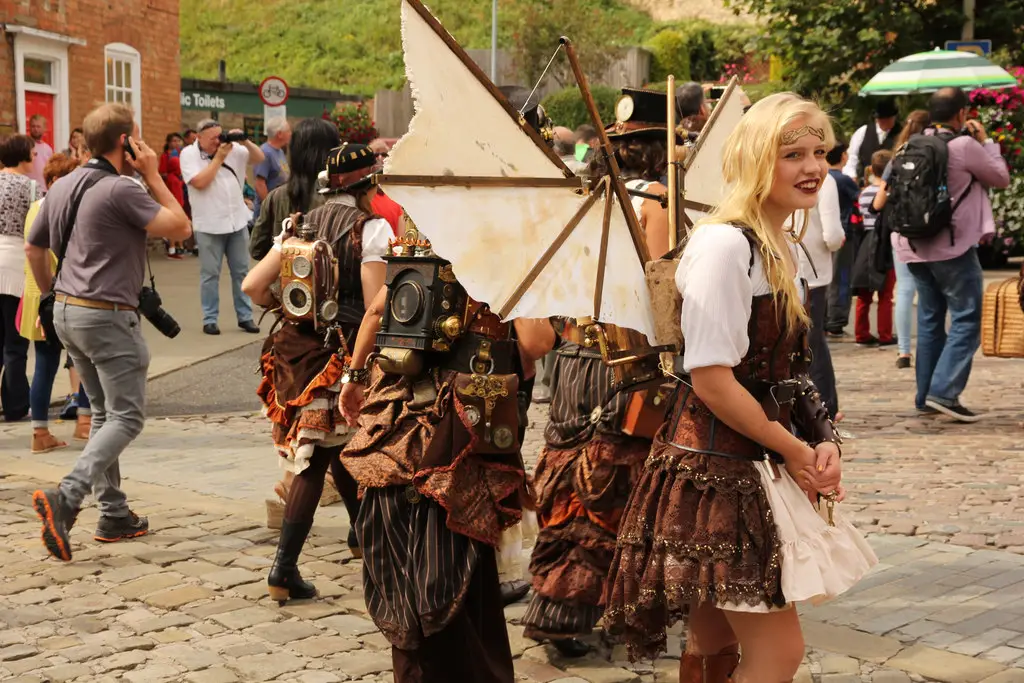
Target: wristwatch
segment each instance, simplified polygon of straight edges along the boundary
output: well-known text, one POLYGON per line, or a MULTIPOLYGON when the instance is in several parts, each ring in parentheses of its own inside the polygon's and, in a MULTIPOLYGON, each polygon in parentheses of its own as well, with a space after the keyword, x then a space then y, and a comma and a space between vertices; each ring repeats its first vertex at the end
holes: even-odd
POLYGON ((351 383, 365 386, 368 384, 369 376, 369 369, 364 367, 359 369, 348 367, 345 371, 341 379, 342 384, 347 384, 351 383))

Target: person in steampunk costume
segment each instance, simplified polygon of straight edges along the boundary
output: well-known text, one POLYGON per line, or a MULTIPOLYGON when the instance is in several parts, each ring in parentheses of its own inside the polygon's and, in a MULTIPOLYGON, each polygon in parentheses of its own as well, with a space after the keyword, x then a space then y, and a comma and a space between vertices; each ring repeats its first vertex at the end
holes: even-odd
POLYGON ((388 268, 388 289, 381 292, 368 309, 356 341, 341 398, 342 412, 358 431, 341 456, 363 491, 357 534, 363 553, 364 593, 369 615, 391 644, 396 683, 513 683, 515 676, 503 609, 495 552, 504 531, 519 522, 526 493, 519 428, 524 419, 517 396, 524 370, 553 346, 553 332, 547 321, 518 320, 505 324, 484 304, 467 297, 450 270, 413 231, 413 237, 400 238, 394 247, 417 271, 434 273, 419 285, 449 303, 445 310, 459 313, 414 318, 411 312, 423 310, 408 300, 412 291, 398 261, 388 268), (384 344, 371 361, 376 339, 396 339, 416 326, 431 338, 429 351, 414 352, 384 344))
POLYGON ((666 628, 681 617, 687 620, 686 650, 680 661, 681 683, 773 683, 792 680, 805 654, 795 602, 839 596, 857 582, 877 560, 862 536, 832 508, 842 497, 839 437, 808 374, 806 288, 797 275, 797 235, 784 230, 789 215, 813 208, 827 168, 824 156, 834 140, 828 117, 813 103, 787 92, 759 100, 742 119, 723 148, 723 176, 730 188, 722 203, 691 232, 674 278, 682 300, 683 372, 667 421, 659 431, 623 514, 615 554, 605 589, 605 627, 626 640, 631 658, 652 658, 666 649, 666 628))
POLYGON ((359 509, 357 484, 338 459, 352 432, 339 411, 338 400, 345 363, 368 304, 384 285, 386 255, 393 232, 385 220, 373 215, 369 204, 377 188, 368 181, 376 157, 366 145, 343 144, 328 153, 326 172, 321 176, 326 203, 303 216, 294 214, 274 240, 272 249, 246 277, 242 287, 258 304, 280 309, 279 328, 266 339, 261 362, 262 380, 257 392, 272 424, 272 436, 283 466, 296 474, 287 497, 277 554, 267 580, 271 598, 280 601, 315 597, 316 587, 302 579, 297 563, 321 497, 328 468, 348 511, 351 527, 347 543, 356 557, 361 556, 354 528, 359 509), (325 242, 337 264, 337 279, 332 281, 330 259, 318 259, 302 249, 318 241, 325 242), (306 296, 316 303, 304 306, 306 296))
MULTIPOLYGON (((583 328, 570 321, 556 323, 560 331, 553 376, 554 390, 544 443, 533 479, 540 530, 530 561, 534 592, 523 620, 526 636, 537 640, 548 639, 566 657, 580 657, 590 649, 579 637, 589 635, 603 613, 602 590, 614 552, 619 522, 631 488, 651 447, 651 440, 623 433, 624 416, 632 394, 618 390, 613 370, 603 362, 597 349, 583 346, 583 328)), ((667 101, 665 93, 624 89, 617 111, 620 120, 607 129, 627 187, 653 194, 664 194, 668 190, 657 181, 667 170, 667 101)), ((632 203, 652 255, 668 251, 668 216, 658 200, 636 196, 632 203)), ((593 178, 609 173, 599 157, 592 166, 593 178)))

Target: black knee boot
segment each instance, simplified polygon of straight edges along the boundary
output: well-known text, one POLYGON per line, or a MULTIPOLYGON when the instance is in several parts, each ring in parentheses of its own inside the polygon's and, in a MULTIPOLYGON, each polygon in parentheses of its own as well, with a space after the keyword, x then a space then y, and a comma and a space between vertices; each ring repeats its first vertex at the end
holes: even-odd
POLYGON ((306 522, 293 522, 285 520, 282 524, 281 532, 276 556, 268 577, 268 589, 270 597, 281 605, 290 599, 312 599, 318 594, 314 585, 302 579, 297 566, 298 559, 312 525, 312 521, 306 522))

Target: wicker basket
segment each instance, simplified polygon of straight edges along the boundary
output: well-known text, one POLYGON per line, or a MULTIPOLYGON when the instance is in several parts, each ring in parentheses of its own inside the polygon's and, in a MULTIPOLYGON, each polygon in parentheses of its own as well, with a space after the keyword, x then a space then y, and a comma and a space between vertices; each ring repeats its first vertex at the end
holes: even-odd
POLYGON ((982 348, 984 355, 1008 358, 1024 358, 1024 312, 1021 308, 1019 290, 1020 278, 1016 277, 988 285, 984 294, 982 316, 982 348))

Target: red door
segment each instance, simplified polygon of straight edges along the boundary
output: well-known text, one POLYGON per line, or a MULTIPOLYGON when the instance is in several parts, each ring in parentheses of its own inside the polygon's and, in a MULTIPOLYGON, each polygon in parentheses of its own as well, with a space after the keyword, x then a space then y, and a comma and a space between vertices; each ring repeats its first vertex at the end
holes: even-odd
POLYGON ((43 116, 47 122, 46 132, 44 135, 44 141, 50 144, 51 148, 57 149, 54 143, 53 133, 55 125, 54 120, 54 95, 50 94, 31 91, 25 91, 25 115, 26 133, 28 133, 29 122, 32 117, 38 114, 43 116))

